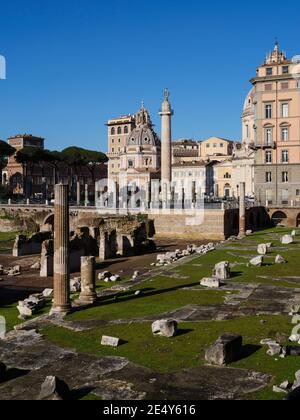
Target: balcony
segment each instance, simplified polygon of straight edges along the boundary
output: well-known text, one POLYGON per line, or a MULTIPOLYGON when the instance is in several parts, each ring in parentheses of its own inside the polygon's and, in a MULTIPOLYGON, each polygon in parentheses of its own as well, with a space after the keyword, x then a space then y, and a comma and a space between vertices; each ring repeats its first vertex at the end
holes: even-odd
POLYGON ((254 146, 256 150, 257 149, 276 149, 277 145, 278 144, 274 141, 269 142, 265 141, 261 144, 257 142, 254 146))

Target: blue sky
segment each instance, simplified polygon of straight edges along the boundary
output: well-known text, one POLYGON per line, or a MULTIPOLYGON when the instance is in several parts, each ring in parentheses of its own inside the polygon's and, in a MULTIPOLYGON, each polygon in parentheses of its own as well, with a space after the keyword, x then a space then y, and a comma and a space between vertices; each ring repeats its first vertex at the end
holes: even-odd
POLYGON ((199 139, 214 135, 240 140, 241 125, 240 118, 244 99, 250 88, 249 80, 269 49, 273 48, 275 36, 290 56, 300 54, 298 17, 300 9, 299 3, 295 0, 264 2, 254 0, 240 3, 230 0, 226 1, 203 2, 196 0, 108 0, 53 0, 49 1, 31 0, 13 0, 1 3, 0 16, 0 54, 7 58, 7 81, 0 80, 0 138, 5 139, 13 134, 26 132, 46 137, 46 148, 59 149, 73 145, 106 151, 107 141, 105 122, 112 117, 137 111, 143 98, 160 134, 160 123, 158 114, 165 86, 170 89, 172 105, 175 111, 173 126, 173 139, 184 137, 199 139))

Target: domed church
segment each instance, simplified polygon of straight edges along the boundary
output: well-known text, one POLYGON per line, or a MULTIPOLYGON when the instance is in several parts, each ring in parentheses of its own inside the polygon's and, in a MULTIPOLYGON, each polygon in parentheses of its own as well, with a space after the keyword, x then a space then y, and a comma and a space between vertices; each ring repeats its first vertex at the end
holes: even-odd
POLYGON ((145 108, 143 103, 140 110, 135 117, 135 126, 128 135, 126 142, 126 146, 121 150, 120 157, 120 173, 121 177, 126 177, 128 183, 133 181, 141 186, 151 180, 160 178, 161 162, 161 142, 157 134, 155 133, 149 112, 145 108))

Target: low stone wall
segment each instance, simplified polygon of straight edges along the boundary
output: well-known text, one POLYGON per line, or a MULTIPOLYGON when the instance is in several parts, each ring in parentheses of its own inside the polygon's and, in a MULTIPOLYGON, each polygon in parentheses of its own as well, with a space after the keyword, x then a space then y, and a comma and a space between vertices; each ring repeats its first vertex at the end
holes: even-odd
MULTIPOLYGON (((238 235, 239 231, 239 209, 233 209, 231 210, 206 210, 198 214, 168 214, 150 215, 154 220, 155 228, 157 236, 161 237, 180 238, 189 238, 192 240, 208 240, 217 241, 226 239, 234 235, 238 235)), ((270 226, 270 219, 264 207, 251 208, 247 210, 246 219, 247 229, 255 231, 270 226)))
POLYGON ((0 232, 7 233, 15 232, 19 232, 23 230, 23 224, 21 221, 17 220, 0 218, 0 232))
POLYGON ((44 241, 51 239, 51 232, 44 232, 42 233, 38 233, 33 235, 29 238, 23 235, 17 236, 14 244, 13 251, 13 257, 19 257, 23 256, 40 254, 42 250, 42 245, 44 241))

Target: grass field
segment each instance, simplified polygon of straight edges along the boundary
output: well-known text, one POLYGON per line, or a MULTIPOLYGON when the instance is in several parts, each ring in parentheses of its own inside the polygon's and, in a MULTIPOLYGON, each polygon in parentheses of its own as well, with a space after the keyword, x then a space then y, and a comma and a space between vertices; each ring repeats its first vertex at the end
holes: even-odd
MULTIPOLYGON (((291 317, 283 316, 243 317, 239 319, 224 321, 190 322, 180 322, 180 334, 172 339, 153 337, 151 330, 151 322, 131 321, 148 316, 155 316, 190 305, 216 305, 224 302, 224 297, 230 293, 220 290, 212 291, 199 287, 201 278, 211 276, 214 265, 221 261, 228 261, 233 264, 233 282, 263 284, 293 288, 300 288, 300 283, 293 282, 291 278, 300 276, 299 263, 300 241, 297 237, 294 244, 284 247, 280 244, 280 238, 291 230, 278 228, 257 233, 240 242, 226 243, 214 252, 194 259, 175 268, 170 267, 168 271, 178 276, 173 278, 163 274, 145 281, 128 292, 101 299, 97 306, 80 312, 75 312, 66 318, 70 321, 90 320, 123 321, 103 327, 99 327, 80 333, 52 326, 46 328, 42 331, 47 340, 63 347, 75 349, 79 352, 102 356, 112 355, 126 357, 131 361, 159 372, 166 373, 204 365, 204 350, 225 332, 240 333, 244 339, 244 358, 231 366, 271 374, 274 378, 270 386, 255 395, 249 395, 249 399, 282 399, 282 395, 274 394, 271 387, 288 379, 292 381, 300 366, 298 357, 288 357, 284 359, 268 357, 266 353, 267 348, 260 346, 260 341, 265 338, 276 338, 278 332, 288 339, 292 329, 291 317), (272 242, 274 247, 267 256, 263 267, 255 268, 247 266, 251 257, 257 255, 257 244, 272 242), (111 335, 119 337, 124 340, 124 344, 115 349, 100 346, 101 335, 111 335), (275 259, 280 253, 289 263, 281 265, 274 265, 275 259), (135 290, 141 290, 143 295, 135 296, 135 290), (198 290, 187 290, 192 287, 198 290)), ((3 308, 8 317, 8 323, 11 327, 16 320, 14 307, 3 308)))

